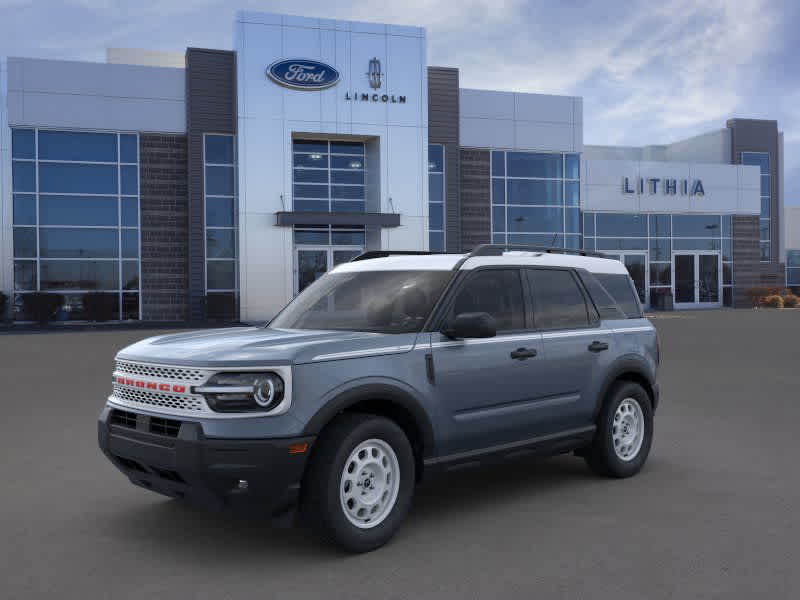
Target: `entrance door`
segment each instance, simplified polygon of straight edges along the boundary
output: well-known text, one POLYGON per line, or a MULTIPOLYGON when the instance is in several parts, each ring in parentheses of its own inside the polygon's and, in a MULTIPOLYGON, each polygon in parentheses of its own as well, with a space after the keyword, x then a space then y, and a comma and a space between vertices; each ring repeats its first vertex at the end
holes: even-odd
POLYGON ((720 256, 719 252, 683 252, 673 254, 673 287, 675 308, 710 308, 722 306, 720 256))
POLYGON ((296 295, 333 267, 350 260, 364 251, 358 247, 344 247, 340 246, 316 247, 303 246, 295 249, 295 272, 294 291, 296 295))
POLYGON ((606 253, 606 256, 620 261, 625 265, 634 283, 641 303, 644 308, 648 304, 648 299, 647 289, 648 285, 648 268, 647 253, 639 251, 619 251, 621 252, 606 253))

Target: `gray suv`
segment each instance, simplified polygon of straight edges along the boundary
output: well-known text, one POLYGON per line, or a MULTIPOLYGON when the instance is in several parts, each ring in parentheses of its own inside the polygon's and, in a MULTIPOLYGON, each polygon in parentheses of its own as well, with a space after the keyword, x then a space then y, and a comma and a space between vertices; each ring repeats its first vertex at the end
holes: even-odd
POLYGON ((417 481, 432 472, 508 459, 528 452, 549 455, 572 452, 583 457, 594 472, 615 478, 637 474, 649 454, 659 393, 656 380, 659 352, 656 330, 644 316, 633 284, 622 263, 583 252, 487 245, 465 255, 368 252, 332 270, 308 287, 265 327, 231 328, 166 335, 143 340, 117 353, 112 392, 98 420, 101 451, 135 484, 165 495, 214 508, 235 508, 288 521, 297 513, 321 536, 353 552, 369 551, 387 543, 408 513, 417 481))

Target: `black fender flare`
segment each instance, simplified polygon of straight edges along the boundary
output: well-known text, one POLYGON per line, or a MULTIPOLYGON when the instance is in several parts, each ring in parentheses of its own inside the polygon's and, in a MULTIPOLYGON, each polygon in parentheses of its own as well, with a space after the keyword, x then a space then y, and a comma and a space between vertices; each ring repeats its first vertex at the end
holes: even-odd
POLYGON ((317 435, 336 415, 361 402, 366 401, 386 402, 398 406, 411 415, 421 436, 423 457, 427 458, 433 454, 435 442, 434 431, 429 415, 415 395, 410 391, 389 383, 371 383, 358 384, 339 393, 329 400, 313 415, 304 428, 303 435, 317 435))
POLYGON ((614 362, 605 377, 597 397, 593 418, 596 419, 599 414, 607 394, 610 388, 616 380, 628 374, 633 374, 645 380, 650 388, 646 390, 650 396, 653 403, 653 410, 656 410, 657 395, 654 390, 656 385, 655 380, 655 374, 650 366, 645 359, 637 355, 632 354, 622 356, 614 362))

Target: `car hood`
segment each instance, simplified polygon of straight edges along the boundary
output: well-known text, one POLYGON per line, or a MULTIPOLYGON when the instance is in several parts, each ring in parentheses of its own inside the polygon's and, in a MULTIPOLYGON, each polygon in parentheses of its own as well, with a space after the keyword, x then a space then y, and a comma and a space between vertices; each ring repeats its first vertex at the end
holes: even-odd
POLYGON ((416 336, 412 334, 392 335, 362 332, 274 329, 259 327, 235 327, 220 329, 204 330, 152 337, 123 348, 116 357, 120 359, 161 364, 206 367, 243 367, 270 364, 293 364, 323 360, 334 360, 373 350, 379 353, 388 346, 392 352, 409 350, 416 336))

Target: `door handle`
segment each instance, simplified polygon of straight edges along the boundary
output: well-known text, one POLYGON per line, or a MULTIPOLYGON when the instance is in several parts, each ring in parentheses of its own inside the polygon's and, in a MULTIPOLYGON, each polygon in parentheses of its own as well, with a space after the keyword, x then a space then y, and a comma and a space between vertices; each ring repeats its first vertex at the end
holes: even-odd
POLYGON ((600 352, 608 349, 609 347, 608 343, 598 341, 594 341, 588 346, 588 350, 594 352, 600 352))
POLYGON ((522 347, 510 353, 510 357, 515 360, 523 360, 537 356, 537 351, 534 349, 529 349, 522 347))

